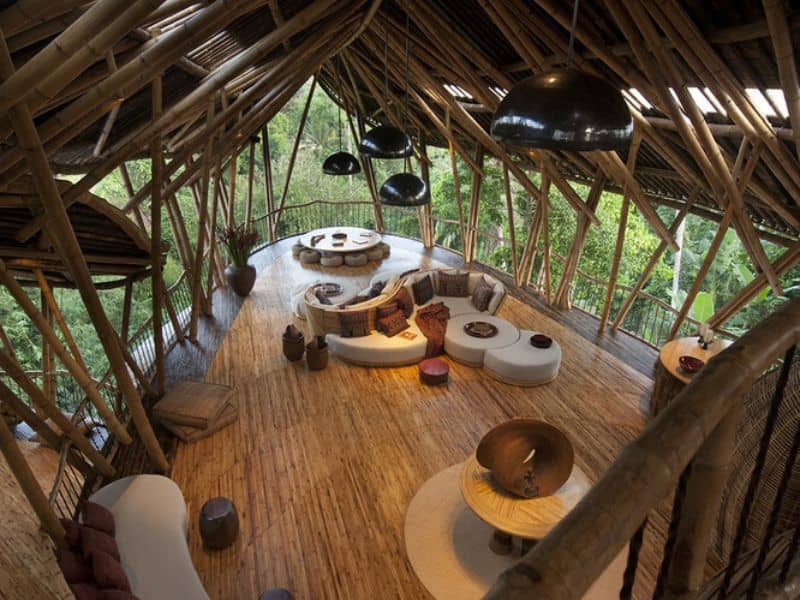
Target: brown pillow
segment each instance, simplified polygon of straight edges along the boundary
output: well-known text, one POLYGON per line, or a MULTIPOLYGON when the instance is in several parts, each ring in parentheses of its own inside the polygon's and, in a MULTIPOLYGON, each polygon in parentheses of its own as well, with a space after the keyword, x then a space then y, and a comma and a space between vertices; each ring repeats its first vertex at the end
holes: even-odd
POLYGON ((80 550, 81 538, 80 534, 81 526, 76 520, 63 518, 60 521, 65 530, 65 540, 69 548, 73 550, 80 550))
POLYGON ((98 600, 139 600, 138 597, 127 591, 114 589, 105 589, 103 590, 99 590, 98 600))
POLYGON ((316 298, 321 304, 326 305, 330 305, 332 304, 329 298, 322 289, 317 289, 314 293, 316 298))
POLYGON ((398 310, 388 316, 378 319, 377 324, 378 329, 388 337, 391 337, 410 327, 402 311, 398 310))
POLYGON ((56 554, 56 560, 68 584, 79 583, 92 582, 92 571, 87 567, 81 554, 70 550, 57 549, 56 554))
POLYGON ((368 310, 360 311, 348 311, 339 313, 339 320, 342 331, 341 332, 341 337, 360 337, 369 335, 369 325, 368 310))
POLYGON ((484 277, 481 277, 474 290, 472 296, 472 303, 476 310, 482 312, 487 310, 494 292, 493 286, 486 281, 484 277))
POLYGON ((113 514, 105 507, 96 503, 87 501, 83 507, 82 518, 83 525, 103 532, 113 537, 115 534, 115 526, 113 514))
POLYGON ((120 563, 113 556, 101 551, 96 551, 92 553, 91 563, 94 580, 98 587, 103 588, 111 588, 130 592, 130 585, 127 577, 120 563))
POLYGON ((393 301, 397 303, 399 309, 403 311, 405 317, 409 318, 413 312, 414 306, 414 301, 410 293, 406 287, 401 287, 399 291, 393 296, 393 301))
POLYGON ((386 284, 386 282, 379 281, 371 286, 368 294, 370 298, 374 298, 381 294, 386 284))
POLYGON ((450 297, 465 297, 469 295, 468 287, 469 273, 448 273, 440 272, 437 277, 438 281, 438 295, 450 297))
POLYGON ((81 541, 82 553, 85 560, 89 560, 92 554, 99 551, 111 555, 115 560, 119 560, 120 556, 115 539, 107 534, 95 529, 84 526, 81 530, 81 541))
POLYGON ((399 310, 399 305, 397 301, 391 301, 377 307, 376 316, 379 319, 390 315, 399 310))
POLYGON ((433 284, 430 275, 426 275, 424 278, 412 284, 414 300, 417 305, 423 305, 432 299, 434 294, 433 284))
POLYGON ((76 584, 70 584, 69 586, 74 595, 77 600, 99 600, 99 589, 94 584, 88 583, 78 583, 76 584))

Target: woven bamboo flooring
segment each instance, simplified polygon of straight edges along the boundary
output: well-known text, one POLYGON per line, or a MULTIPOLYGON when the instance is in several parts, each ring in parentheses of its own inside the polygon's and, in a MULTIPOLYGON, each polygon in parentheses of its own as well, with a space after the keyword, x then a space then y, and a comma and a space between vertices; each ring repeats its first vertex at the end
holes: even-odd
MULTIPOLYGON (((293 288, 318 279, 365 284, 376 267, 326 269, 302 266, 287 253, 264 267, 252 293, 245 301, 206 373, 206 381, 236 386, 241 416, 233 425, 196 444, 178 444, 172 475, 185 494, 190 517, 190 546, 194 564, 212 598, 256 599, 261 591, 277 586, 288 587, 300 599, 347 598, 424 598, 428 596, 406 560, 403 538, 405 508, 422 483, 435 473, 468 457, 488 428, 514 416, 537 417, 564 429, 575 447, 576 461, 593 482, 645 423, 639 405, 645 405, 652 382, 647 376, 519 299, 507 297, 498 314, 522 328, 544 330, 560 341, 564 354, 560 375, 553 383, 533 389, 500 384, 477 369, 451 362, 451 383, 436 389, 419 384, 416 367, 374 369, 351 366, 332 356, 327 370, 310 373, 302 362, 288 363, 282 355, 280 335, 292 318, 289 302, 293 288), (203 502, 219 494, 231 498, 238 508, 241 526, 239 538, 232 548, 216 552, 202 550, 196 519, 203 502)), ((663 514, 656 513, 646 536, 636 596, 651 587, 655 576, 656 554, 664 528, 663 514)), ((397 248, 380 270, 440 265, 433 258, 397 248)))

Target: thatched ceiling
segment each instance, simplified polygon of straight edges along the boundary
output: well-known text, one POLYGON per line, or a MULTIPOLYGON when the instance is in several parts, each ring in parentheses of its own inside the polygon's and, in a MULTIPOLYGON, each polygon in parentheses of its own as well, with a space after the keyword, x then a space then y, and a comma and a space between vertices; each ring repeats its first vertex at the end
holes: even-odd
MULTIPOLYGON (((55 171, 84 172, 101 167, 135 144, 128 157, 147 153, 140 135, 151 120, 149 78, 126 79, 116 101, 104 103, 65 125, 63 115, 73 102, 85 102, 114 70, 140 62, 154 44, 187 41, 163 69, 165 111, 205 84, 225 83, 226 101, 217 103, 217 112, 249 91, 267 90, 263 80, 275 66, 274 84, 280 105, 299 84, 286 69, 313 73, 318 66, 322 88, 352 111, 359 109, 368 123, 402 120, 405 91, 404 51, 407 14, 410 52, 409 117, 411 133, 428 144, 447 145, 447 132, 467 155, 485 138, 494 108, 505 90, 529 74, 564 64, 572 2, 560 0, 511 0, 500 3, 483 0, 411 0, 304 2, 294 0, 223 2, 228 11, 200 33, 192 32, 193 23, 222 2, 151 1, 157 12, 138 20, 113 46, 114 61, 96 60, 49 100, 37 103, 36 123, 54 135, 43 134, 55 171), (108 140, 95 152, 112 110, 117 110, 108 140), (288 23, 296 25, 289 37, 278 36, 269 44, 271 32, 288 23), (388 52, 388 94, 384 89, 384 52, 388 52), (280 62, 286 55, 297 61, 288 66, 280 62), (246 64, 240 61, 249 50, 253 55, 246 64), (264 52, 251 51, 260 42, 264 52)), ((676 206, 693 196, 695 213, 720 221, 726 202, 724 180, 717 171, 713 178, 673 118, 650 68, 635 48, 637 41, 658 67, 658 78, 669 72, 664 60, 674 65, 678 82, 695 101, 729 170, 739 157, 742 169, 753 153, 753 174, 742 196, 750 220, 771 239, 788 243, 800 233, 800 166, 763 2, 752 0, 690 1, 582 0, 580 8, 575 67, 602 76, 627 91, 644 135, 633 172, 642 192, 653 202, 676 206), (659 38, 667 58, 658 55, 643 37, 649 28, 659 38), (634 33, 624 27, 626 19, 635 25, 634 33)), ((0 20, 14 64, 19 68, 97 3, 73 0, 46 3, 40 0, 0 4, 0 20)), ((191 133, 202 128, 207 94, 163 128, 165 146, 173 157, 190 147, 191 133)), ((597 158, 591 154, 551 153, 548 158, 563 176, 588 182, 599 172, 597 158)), ((0 185, 22 173, 11 128, 0 120, 0 185)), ((786 2, 789 35, 796 55, 800 46, 800 9, 786 2)), ((513 162, 525 168, 539 168, 539 157, 510 152, 513 162)), ((264 96, 262 92, 241 104, 243 120, 264 96)), ((609 176, 607 187, 622 191, 625 178, 609 176)), ((263 119, 278 111, 279 105, 249 115, 263 119)), ((689 130, 703 142, 702 133, 690 124, 689 130)))

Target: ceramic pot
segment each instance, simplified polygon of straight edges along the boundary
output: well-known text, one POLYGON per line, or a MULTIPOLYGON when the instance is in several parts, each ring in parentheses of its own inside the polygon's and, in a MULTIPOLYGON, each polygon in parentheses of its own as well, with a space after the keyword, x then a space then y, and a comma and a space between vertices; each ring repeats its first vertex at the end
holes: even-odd
POLYGON ((574 451, 567 437, 558 429, 546 423, 532 419, 515 419, 494 427, 484 436, 478 446, 476 456, 479 464, 490 470, 493 478, 503 489, 516 495, 527 498, 548 496, 554 494, 568 479, 571 473, 574 461, 574 451))
POLYGON ((243 267, 237 267, 230 265, 225 268, 225 275, 229 285, 234 292, 241 297, 247 296, 253 288, 256 277, 256 271, 254 267, 250 265, 246 265, 243 267))
POLYGON ((306 345, 306 360, 309 370, 322 370, 328 365, 328 347, 326 343, 322 342, 319 346, 315 340, 306 345))
POLYGON ((288 337, 284 334, 283 339, 283 352, 286 358, 290 361, 297 361, 302 358, 305 350, 305 342, 303 334, 298 338, 292 337, 288 337))

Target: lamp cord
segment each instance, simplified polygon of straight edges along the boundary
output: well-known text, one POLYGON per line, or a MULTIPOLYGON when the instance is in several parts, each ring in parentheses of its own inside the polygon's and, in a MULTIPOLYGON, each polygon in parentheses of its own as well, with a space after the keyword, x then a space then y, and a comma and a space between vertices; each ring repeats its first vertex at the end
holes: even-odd
POLYGON ((579 6, 579 0, 575 0, 573 10, 572 20, 568 50, 566 67, 567 66, 568 69, 571 65, 574 53, 574 46, 575 34, 577 22, 577 18, 579 6))

